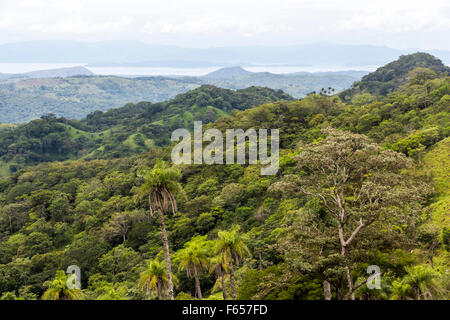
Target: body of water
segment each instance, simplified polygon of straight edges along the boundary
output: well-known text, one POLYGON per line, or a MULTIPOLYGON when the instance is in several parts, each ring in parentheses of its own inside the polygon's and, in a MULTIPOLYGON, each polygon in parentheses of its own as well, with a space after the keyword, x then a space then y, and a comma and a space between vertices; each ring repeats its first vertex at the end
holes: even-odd
MULTIPOLYGON (((202 76, 221 68, 220 65, 216 67, 187 68, 153 67, 86 67, 96 75, 155 76, 159 75, 164 76, 180 76, 184 75, 189 76, 202 76)), ((243 68, 252 72, 268 72, 277 74, 281 74, 299 72, 311 72, 340 71, 355 70, 374 71, 378 66, 369 65, 355 66, 350 67, 346 66, 335 66, 331 65, 317 66, 285 66, 262 65, 258 66, 250 66, 243 68)), ((87 63, 0 63, 0 73, 24 73, 33 71, 54 69, 78 66, 85 66, 87 63)))

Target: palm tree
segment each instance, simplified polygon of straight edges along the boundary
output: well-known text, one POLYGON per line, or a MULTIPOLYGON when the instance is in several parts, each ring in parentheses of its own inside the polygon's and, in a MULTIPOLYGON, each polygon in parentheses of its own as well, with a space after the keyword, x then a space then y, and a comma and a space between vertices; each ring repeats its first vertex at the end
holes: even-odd
POLYGON ((215 250, 219 257, 219 259, 223 259, 224 263, 228 265, 229 269, 231 286, 232 294, 232 299, 236 301, 236 291, 234 271, 233 260, 235 260, 236 264, 239 264, 240 259, 250 254, 250 252, 239 233, 239 226, 235 226, 229 231, 218 231, 218 238, 219 238, 216 242, 215 250))
POLYGON ((56 272, 55 279, 44 282, 44 286, 48 288, 42 296, 41 300, 84 300, 84 295, 81 289, 75 288, 69 288, 67 284, 68 276, 62 271, 60 270, 56 272))
POLYGON ((127 287, 123 286, 107 285, 100 289, 101 293, 96 299, 97 300, 128 300, 127 294, 128 290, 127 287))
POLYGON ((146 293, 149 298, 151 291, 156 290, 159 300, 162 300, 168 288, 168 281, 166 269, 165 265, 157 259, 155 259, 150 261, 147 265, 147 269, 140 274, 140 278, 138 284, 139 289, 146 292, 146 293))
POLYGON ((202 295, 199 278, 199 275, 202 269, 208 269, 208 258, 210 250, 206 247, 206 236, 198 236, 193 238, 185 244, 183 249, 179 250, 177 254, 177 259, 179 262, 179 270, 186 270, 188 278, 189 277, 193 276, 195 280, 196 296, 202 301, 202 295))
POLYGON ((215 272, 217 276, 221 278, 222 286, 223 299, 227 301, 227 292, 225 278, 228 271, 228 269, 227 265, 224 260, 223 255, 220 255, 216 257, 212 257, 210 263, 210 272, 215 272))
POLYGON ((392 293, 391 300, 410 300, 411 292, 411 287, 409 284, 405 283, 402 281, 398 281, 394 280, 392 283, 392 293))
POLYGON ((413 267, 407 267, 405 268, 408 273, 404 278, 402 282, 408 285, 416 291, 417 299, 420 300, 422 296, 426 300, 427 294, 431 295, 429 288, 433 287, 433 281, 437 274, 429 265, 418 265, 413 267))
POLYGON ((151 216, 156 211, 158 212, 161 226, 161 231, 164 248, 165 259, 168 287, 168 293, 171 300, 174 300, 174 295, 169 246, 166 228, 164 220, 164 214, 169 212, 170 206, 174 214, 177 210, 177 204, 174 194, 181 190, 181 186, 178 182, 182 174, 177 169, 169 167, 162 161, 157 161, 153 169, 149 171, 142 171, 137 174, 144 178, 144 183, 137 189, 137 196, 141 197, 144 195, 148 195, 148 201, 151 216))
POLYGON ((434 278, 439 275, 428 265, 417 265, 412 267, 404 267, 407 273, 402 279, 393 281, 392 286, 393 287, 391 299, 395 300, 406 299, 413 299, 415 298, 419 300, 423 297, 424 299, 431 298, 431 294, 429 288, 433 287, 434 278))

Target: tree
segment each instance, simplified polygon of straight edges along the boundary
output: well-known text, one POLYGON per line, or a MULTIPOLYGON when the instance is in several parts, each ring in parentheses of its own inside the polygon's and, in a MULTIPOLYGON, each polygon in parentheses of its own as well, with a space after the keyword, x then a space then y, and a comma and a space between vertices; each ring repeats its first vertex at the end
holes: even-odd
MULTIPOLYGON (((274 187, 301 193, 319 200, 324 211, 324 217, 315 221, 319 224, 314 226, 315 241, 321 253, 333 245, 329 238, 332 234, 338 241, 339 253, 343 261, 348 290, 341 298, 354 298, 354 291, 366 282, 354 285, 351 272, 352 262, 351 248, 360 242, 367 242, 367 239, 360 239, 362 232, 366 232, 365 237, 369 238, 369 233, 379 235, 381 230, 391 230, 396 227, 408 226, 418 221, 421 204, 431 190, 427 186, 402 173, 400 169, 411 168, 412 162, 402 154, 389 150, 384 150, 362 135, 330 129, 325 129, 326 138, 305 148, 297 157, 299 174, 285 176, 282 183, 274 187)), ((306 226, 305 220, 302 226, 306 226)))
POLYGON ((206 238, 208 236, 196 236, 190 241, 185 244, 183 249, 179 250, 177 253, 177 258, 176 258, 179 262, 179 270, 186 270, 188 278, 189 277, 193 276, 195 280, 196 296, 202 301, 202 295, 199 278, 199 275, 202 269, 208 269, 208 256, 210 251, 207 245, 206 238))
POLYGON ((138 288, 143 291, 144 291, 149 298, 152 290, 156 291, 159 300, 162 300, 168 289, 168 279, 165 265, 157 259, 154 259, 147 263, 147 269, 140 274, 140 278, 138 284, 138 288))
POLYGON ((70 204, 68 195, 62 192, 55 192, 52 196, 50 204, 48 208, 48 210, 51 214, 51 218, 55 221, 67 221, 67 218, 70 214, 70 204))
POLYGON ((0 230, 4 230, 8 229, 9 233, 12 234, 21 228, 25 224, 30 206, 29 202, 25 201, 21 201, 23 202, 9 204, 1 207, 0 212, 0 230))
POLYGON ((56 273, 55 279, 44 282, 44 286, 48 288, 42 296, 42 300, 84 300, 84 295, 81 289, 75 288, 69 288, 67 285, 68 276, 63 271, 59 270, 56 273))
POLYGON ((106 239, 110 240, 117 236, 121 236, 123 243, 126 241, 126 235, 128 232, 130 225, 130 216, 129 212, 118 212, 113 215, 109 221, 103 228, 103 233, 106 239))
POLYGON ((89 299, 100 300, 126 300, 130 299, 129 295, 129 290, 124 283, 112 283, 107 281, 105 276, 98 273, 90 277, 88 283, 88 287, 89 299))
POLYGON ((139 254, 131 248, 126 247, 122 244, 115 247, 107 253, 102 256, 98 261, 98 267, 102 274, 106 275, 108 280, 112 279, 116 280, 121 277, 123 277, 133 268, 139 263, 140 259, 139 254))
POLYGON ((181 190, 181 186, 178 182, 181 176, 179 170, 167 166, 165 162, 158 160, 153 169, 149 171, 143 170, 137 174, 144 179, 144 183, 137 189, 137 196, 141 197, 144 195, 148 195, 149 210, 151 215, 156 211, 158 212, 161 226, 161 232, 164 249, 168 285, 168 293, 171 300, 174 300, 173 283, 172 277, 170 256, 168 238, 164 218, 164 214, 169 212, 169 206, 174 214, 177 210, 177 203, 174 195, 181 190))
POLYGON ((393 284, 394 289, 392 299, 406 299, 414 297, 419 300, 424 299, 432 299, 430 288, 432 288, 434 279, 438 276, 438 272, 434 271, 432 267, 428 265, 419 265, 411 267, 405 267, 407 274, 399 281, 394 281, 393 284))
POLYGON ((227 291, 225 278, 227 273, 228 273, 228 268, 226 263, 225 262, 223 255, 219 256, 210 258, 210 272, 215 272, 217 276, 221 278, 222 288, 223 299, 227 301, 227 291))
POLYGON ((218 240, 216 240, 215 249, 218 256, 219 261, 222 259, 224 263, 228 265, 229 269, 231 286, 232 295, 232 299, 236 301, 236 290, 234 270, 233 260, 238 264, 241 259, 246 256, 251 254, 248 248, 245 244, 239 232, 239 226, 235 226, 229 231, 218 231, 218 240))

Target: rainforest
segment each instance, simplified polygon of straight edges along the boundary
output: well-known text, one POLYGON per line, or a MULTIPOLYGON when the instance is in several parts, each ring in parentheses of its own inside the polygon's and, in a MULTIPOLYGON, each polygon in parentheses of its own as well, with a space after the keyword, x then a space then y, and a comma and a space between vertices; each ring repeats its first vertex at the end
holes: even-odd
POLYGON ((167 101, 131 103, 105 112, 96 111, 79 120, 62 118, 49 114, 27 123, 0 125, 0 299, 5 300, 231 300, 235 299, 302 300, 400 300, 449 299, 450 285, 450 137, 450 68, 430 54, 417 53, 403 56, 367 75, 347 90, 339 92, 327 89, 296 99, 281 91, 261 87, 233 90, 204 85, 167 101), (203 121, 205 129, 217 129, 225 135, 226 129, 279 129, 279 170, 273 175, 261 175, 262 163, 206 164, 174 164, 170 156, 175 143, 170 140, 171 132, 178 128, 192 129, 194 121, 203 121), (66 269, 71 266, 80 269, 76 277, 66 269))

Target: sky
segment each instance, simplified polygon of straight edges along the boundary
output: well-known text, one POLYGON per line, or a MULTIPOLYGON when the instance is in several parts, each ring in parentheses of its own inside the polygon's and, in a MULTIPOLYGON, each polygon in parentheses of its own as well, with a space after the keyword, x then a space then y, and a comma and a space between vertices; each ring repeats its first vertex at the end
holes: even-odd
POLYGON ((130 0, 0 0, 0 43, 40 40, 72 40, 89 41, 136 40, 153 44, 163 44, 193 47, 258 45, 295 45, 308 43, 327 42, 343 44, 360 44, 383 45, 400 49, 412 48, 450 50, 450 0, 342 0, 338 1, 326 0, 130 0))

